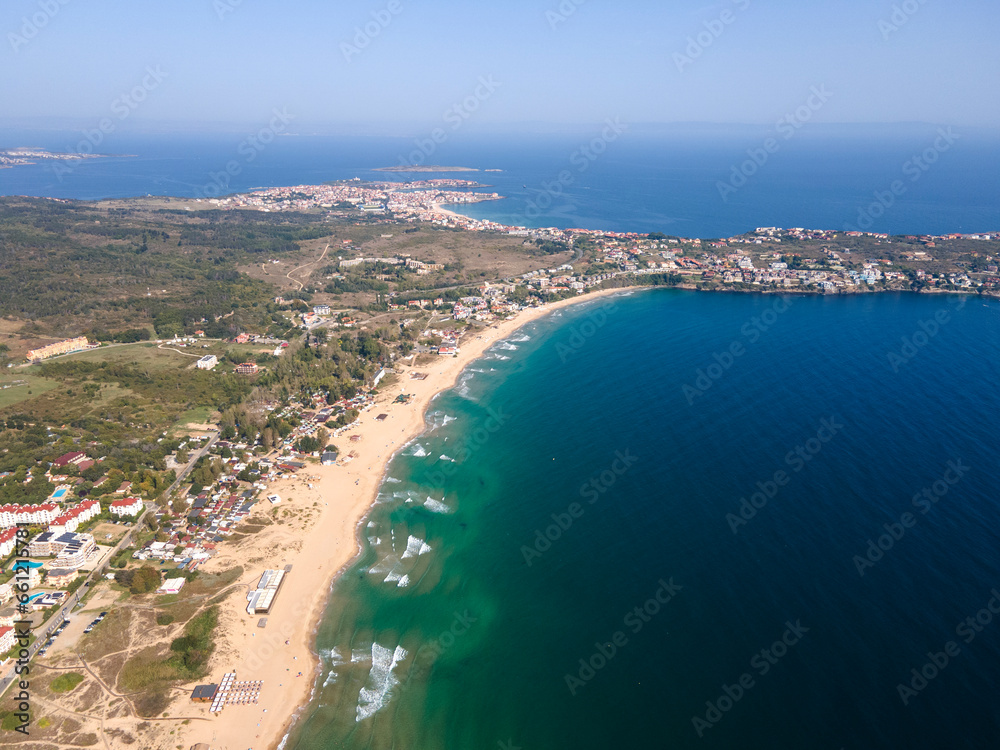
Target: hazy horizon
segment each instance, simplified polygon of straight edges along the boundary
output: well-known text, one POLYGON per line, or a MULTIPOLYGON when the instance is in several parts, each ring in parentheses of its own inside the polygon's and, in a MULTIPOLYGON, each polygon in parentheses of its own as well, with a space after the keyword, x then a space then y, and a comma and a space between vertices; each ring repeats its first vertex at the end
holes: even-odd
POLYGON ((682 0, 667 7, 635 0, 611 6, 586 0, 516 0, 497 7, 468 6, 448 0, 418 7, 405 0, 383 0, 336 8, 311 0, 284 5, 238 0, 178 0, 167 7, 115 0, 14 0, 0 9, 2 70, 0 79, 5 101, 0 127, 67 120, 82 128, 107 116, 122 128, 206 129, 258 127, 276 110, 292 114, 297 132, 359 132, 365 128, 411 136, 442 123, 495 130, 570 129, 616 117, 631 124, 770 124, 808 104, 811 123, 938 123, 966 127, 994 127, 1000 123, 1000 101, 989 93, 1000 69, 1000 55, 992 35, 1000 20, 1000 6, 980 0, 955 6, 916 0, 871 3, 858 0, 822 7, 743 0, 709 3, 682 0))

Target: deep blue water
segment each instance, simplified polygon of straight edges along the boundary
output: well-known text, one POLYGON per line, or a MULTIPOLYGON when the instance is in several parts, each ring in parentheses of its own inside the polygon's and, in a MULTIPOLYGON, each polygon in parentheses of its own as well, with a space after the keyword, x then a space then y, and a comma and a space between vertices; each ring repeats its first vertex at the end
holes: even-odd
POLYGON ((1000 304, 910 295, 781 298, 655 290, 588 302, 534 323, 492 350, 431 406, 428 431, 394 460, 367 529, 367 552, 337 585, 317 641, 324 659, 319 693, 288 746, 302 748, 532 748, 993 748, 1000 738, 1000 613, 994 589, 1000 590, 1000 427, 1000 304), (904 703, 900 691, 932 657, 941 663, 904 703), (739 516, 743 497, 761 507, 739 516), (927 322, 944 310, 938 330, 927 322))
MULTIPOLYGON (((747 231, 759 226, 866 229, 895 233, 1000 231, 1000 143, 995 134, 953 127, 949 139, 941 139, 937 125, 806 127, 787 139, 771 127, 682 126, 658 132, 630 127, 601 141, 602 127, 572 135, 486 136, 458 132, 443 144, 421 150, 415 138, 298 136, 277 138, 257 149, 244 140, 252 133, 139 135, 115 131, 97 146, 98 153, 135 155, 76 163, 68 173, 50 163, 0 170, 0 193, 91 199, 151 194, 208 197, 265 186, 308 184, 348 178, 408 180, 439 176, 464 177, 493 185, 506 199, 467 207, 468 214, 516 225, 598 228, 619 231, 657 231, 684 236, 719 237, 747 231), (386 174, 370 170, 402 163, 443 164, 505 171, 462 174, 386 174), (779 145, 759 167, 749 163, 745 185, 733 178, 754 152, 758 159, 769 136, 779 145), (930 149, 933 162, 920 166, 912 159, 930 149), (719 184, 740 184, 739 190, 720 190, 719 184), (903 189, 891 194, 896 180, 903 189), (879 194, 887 206, 875 205, 879 194)), ((0 129, 0 148, 28 145, 78 153, 92 148, 83 131, 21 131, 0 129)))

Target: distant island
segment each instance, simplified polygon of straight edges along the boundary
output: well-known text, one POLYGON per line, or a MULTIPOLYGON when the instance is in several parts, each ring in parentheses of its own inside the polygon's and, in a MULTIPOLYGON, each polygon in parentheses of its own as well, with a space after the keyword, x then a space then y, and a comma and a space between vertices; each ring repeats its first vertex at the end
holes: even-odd
POLYGON ((473 168, 454 166, 426 165, 417 166, 399 165, 398 166, 377 168, 372 171, 389 172, 475 172, 480 170, 473 168))
POLYGON ((44 148, 32 147, 21 147, 12 149, 0 149, 0 169, 33 164, 40 160, 74 160, 90 158, 98 158, 103 155, 94 154, 72 153, 51 152, 44 148))

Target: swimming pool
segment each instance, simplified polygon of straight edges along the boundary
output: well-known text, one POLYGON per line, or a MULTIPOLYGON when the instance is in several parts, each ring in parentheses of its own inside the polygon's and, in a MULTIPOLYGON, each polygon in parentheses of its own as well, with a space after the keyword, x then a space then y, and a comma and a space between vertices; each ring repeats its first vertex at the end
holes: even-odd
POLYGON ((67 494, 68 490, 66 487, 60 487, 53 492, 49 499, 56 500, 61 500, 67 494))

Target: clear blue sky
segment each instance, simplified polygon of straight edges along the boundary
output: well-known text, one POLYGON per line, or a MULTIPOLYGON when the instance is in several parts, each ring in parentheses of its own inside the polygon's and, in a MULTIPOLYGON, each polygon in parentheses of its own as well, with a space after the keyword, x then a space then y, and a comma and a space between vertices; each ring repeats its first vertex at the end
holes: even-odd
POLYGON ((110 114, 118 96, 142 84, 148 67, 167 74, 142 103, 129 110, 129 123, 265 123, 274 107, 288 109, 301 132, 371 123, 404 135, 441 121, 452 106, 475 94, 480 76, 500 83, 492 94, 483 89, 470 123, 493 128, 519 123, 592 123, 616 116, 629 123, 715 122, 770 123, 807 101, 812 86, 824 86, 832 95, 814 115, 817 122, 886 122, 917 121, 986 126, 1000 125, 1000 49, 996 42, 1000 8, 998 0, 843 0, 834 3, 815 0, 657 0, 508 0, 486 3, 439 0, 365 0, 353 2, 297 0, 5 0, 0 9, 0 122, 16 118, 69 118, 86 121, 110 114), (357 54, 343 49, 368 22, 377 32, 357 54), (699 34, 709 42, 689 64, 680 58, 699 34), (892 31, 894 4, 916 11, 892 31), (378 11, 392 20, 382 26, 372 21, 378 11), (721 35, 711 37, 705 25, 714 22, 721 35))

